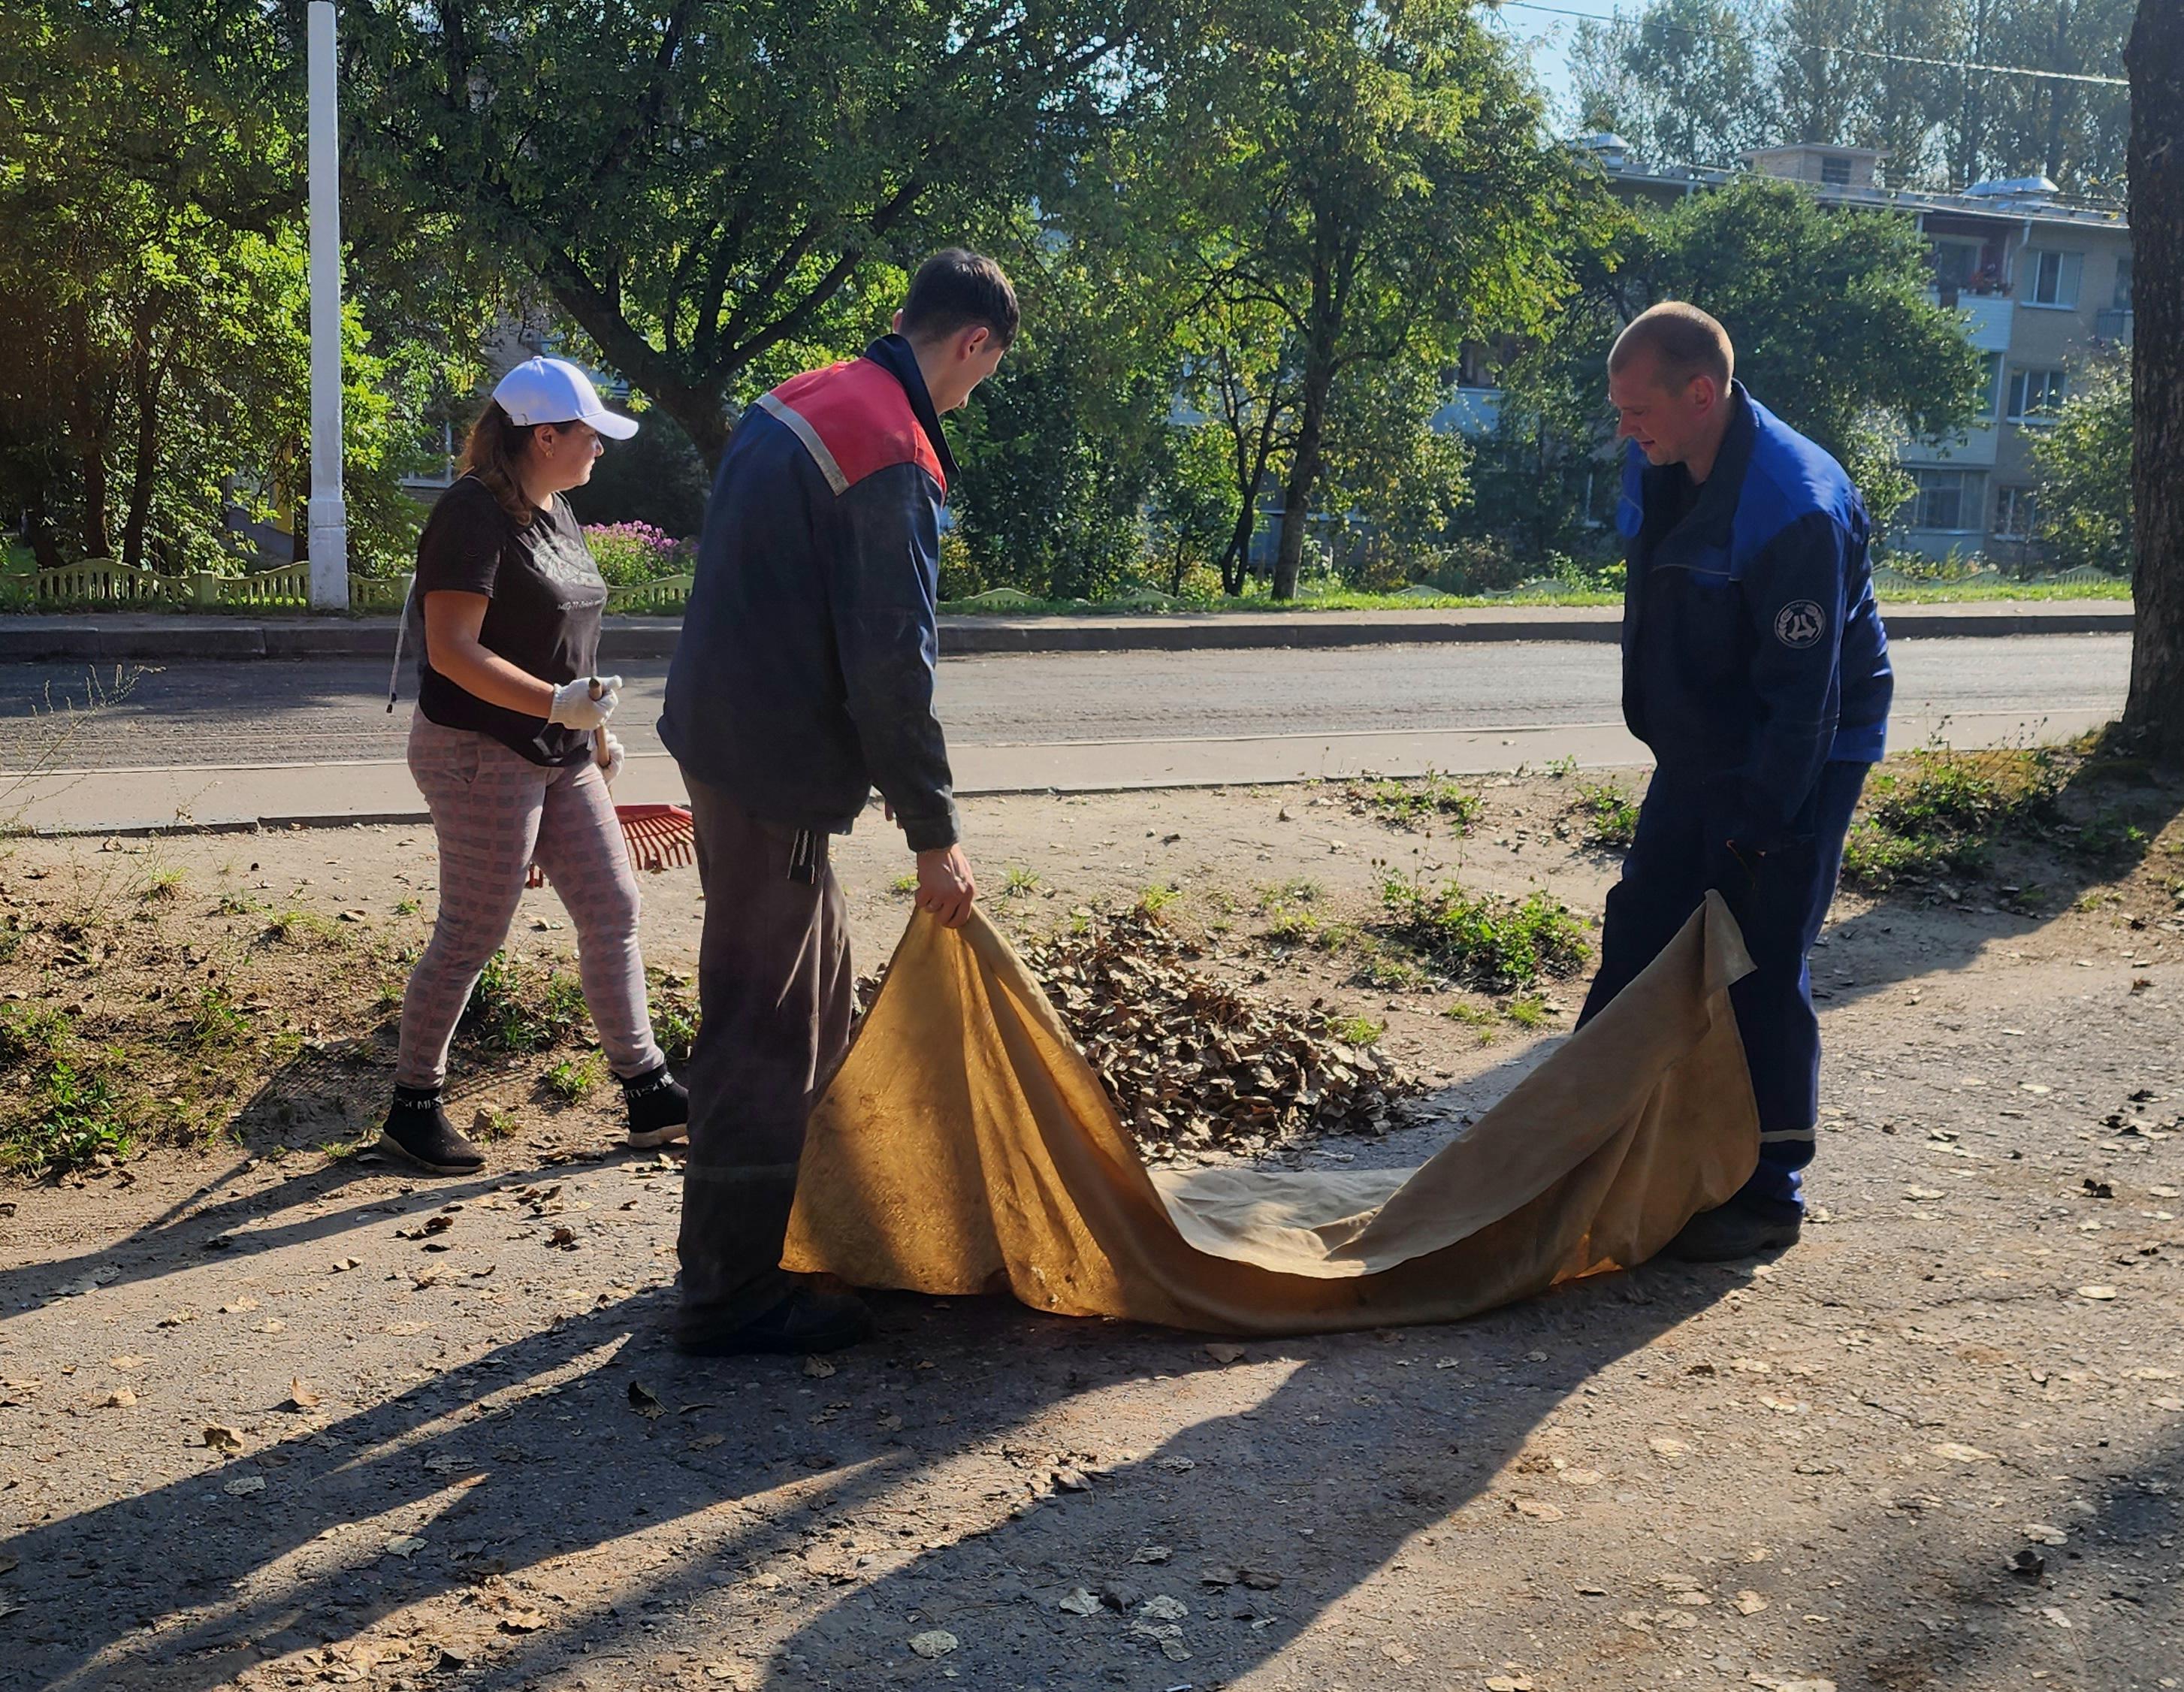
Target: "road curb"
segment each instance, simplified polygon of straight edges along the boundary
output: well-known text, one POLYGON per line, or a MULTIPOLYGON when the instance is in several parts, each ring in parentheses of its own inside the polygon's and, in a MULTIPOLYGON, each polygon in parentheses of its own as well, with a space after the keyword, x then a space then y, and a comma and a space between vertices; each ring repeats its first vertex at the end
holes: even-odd
MULTIPOLYGON (((945 657, 1050 653, 1337 648, 1380 645, 1523 642, 1617 642, 1620 637, 1620 610, 1613 607, 1529 610, 1498 608, 1446 611, 1094 618, 942 617, 939 645, 945 657)), ((139 618, 109 623, 19 615, 0 618, 0 663, 393 658, 396 620, 301 619, 248 623, 214 617, 139 618)), ((2048 634, 2130 633, 2133 608, 2123 602, 2050 602, 1884 608, 1883 619, 1892 638, 1990 637, 2048 634)), ((615 620, 602 631, 602 662, 671 659, 681 632, 680 619, 615 620)))

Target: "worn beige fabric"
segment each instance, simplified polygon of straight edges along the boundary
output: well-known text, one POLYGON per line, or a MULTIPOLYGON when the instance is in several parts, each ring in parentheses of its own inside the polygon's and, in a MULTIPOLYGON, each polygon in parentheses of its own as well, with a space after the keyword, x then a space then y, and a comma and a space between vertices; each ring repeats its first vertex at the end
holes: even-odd
POLYGON ((1705 906, 1632 986, 1421 1167, 1393 1171, 1290 1172, 1231 1168, 1150 1173, 1034 977, 983 916, 953 932, 921 914, 911 920, 880 994, 811 1120, 784 1261, 790 1269, 829 1271, 857 1285, 948 1294, 1008 1291, 1033 1308, 1228 1333, 1281 1333, 1457 1319, 1574 1277, 1644 1261, 1695 1214, 1733 1195, 1758 1160, 1757 1113, 1727 988, 1751 967, 1732 917, 1712 893, 1705 906))

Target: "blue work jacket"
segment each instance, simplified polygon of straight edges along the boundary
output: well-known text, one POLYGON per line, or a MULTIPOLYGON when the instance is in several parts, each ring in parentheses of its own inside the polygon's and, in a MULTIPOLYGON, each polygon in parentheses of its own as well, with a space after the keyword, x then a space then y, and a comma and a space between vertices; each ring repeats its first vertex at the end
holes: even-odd
POLYGON ((1665 770, 1700 777, 1722 800, 1736 839, 1763 846, 1793 834, 1824 765, 1831 760, 1876 762, 1883 754, 1893 679, 1870 577, 1868 516, 1860 497, 1836 461, 1731 384, 1736 412, 1708 479, 1694 490, 1681 465, 1652 468, 1635 444, 1630 447, 1618 516, 1629 562, 1623 637, 1624 720, 1665 770))

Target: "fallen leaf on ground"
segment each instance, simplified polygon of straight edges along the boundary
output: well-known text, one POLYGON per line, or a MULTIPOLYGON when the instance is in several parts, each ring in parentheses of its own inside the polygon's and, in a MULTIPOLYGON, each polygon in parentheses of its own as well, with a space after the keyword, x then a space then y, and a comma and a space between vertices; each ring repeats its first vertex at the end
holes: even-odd
POLYGON ((1206 1344, 1204 1348, 1208 1356, 1216 1363, 1226 1365, 1243 1361, 1245 1354, 1243 1347, 1233 1344, 1216 1342, 1206 1344))
POLYGON ((262 1491, 265 1489, 266 1482, 261 1476, 246 1476, 237 1478, 226 1483, 222 1490, 230 1496, 241 1496, 262 1491))
POLYGON ((1141 1606, 1138 1614, 1146 1619, 1157 1622, 1178 1622, 1188 1617, 1190 1611, 1181 1601, 1168 1595, 1156 1595, 1141 1606))
POLYGON ((1497 1675, 1488 1677, 1485 1682, 1486 1692, 1534 1692, 1535 1683, 1527 1676, 1497 1675))
POLYGON ((299 1411, 316 1406, 322 1401, 320 1394, 308 1388, 298 1377, 292 1379, 289 1396, 280 1407, 290 1411, 299 1411))
POLYGON ((1756 1591, 1746 1589, 1738 1591, 1733 1597, 1734 1606, 1741 1615, 1748 1616, 1757 1614, 1769 1607, 1770 1600, 1756 1591))
POLYGON ((930 1660, 944 1656, 958 1649, 961 1641, 953 1634, 943 1629, 932 1629, 912 1636, 908 1642, 911 1650, 920 1657, 930 1660))
POLYGON ((1051 1482, 1058 1490, 1076 1493, 1086 1493, 1091 1490, 1090 1482, 1082 1472, 1072 1467, 1066 1467, 1052 1471, 1051 1482))
POLYGON ((1689 1447, 1685 1442, 1672 1438, 1660 1437, 1648 1439, 1649 1448, 1658 1455, 1670 1459, 1680 1458, 1688 1452, 1689 1447))
POLYGON ((1170 1547, 1159 1545, 1148 1545, 1138 1548, 1133 1553, 1130 1560, 1133 1564, 1158 1565, 1166 1563, 1170 1561, 1173 1553, 1170 1547))
POLYGON ((1552 1522, 1563 1520, 1565 1513, 1557 1506, 1543 1501, 1525 1498, 1511 1500, 1511 1507, 1515 1512, 1536 1520, 1552 1522))
POLYGON ((1947 1442, 1930 1446, 1932 1454, 1954 1462, 1969 1463, 1996 1460, 1993 1454, 1970 1445, 1953 1442, 1947 1442))
POLYGON ((332 1272, 337 1273, 353 1270, 360 1266, 360 1261, 352 1256, 337 1259, 332 1266, 332 1272))
POLYGON ((688 1449, 694 1450, 704 1450, 716 1448, 725 1442, 726 1435, 716 1433, 704 1435, 689 1442, 688 1449))
POLYGON ((2116 1288, 2111 1286, 2101 1285, 2080 1286, 2076 1290, 2078 1296, 2094 1301, 2104 1301, 2112 1300, 2117 1297, 2116 1288))
POLYGON ((413 1535, 398 1534, 391 1537, 384 1543, 383 1550, 387 1554, 406 1559, 425 1546, 426 1542, 423 1538, 413 1535))
POLYGON ((822 1357, 811 1356, 806 1358, 802 1366, 802 1372, 807 1378, 822 1379, 831 1378, 838 1372, 837 1366, 822 1357))
POLYGON ((133 1405, 136 1401, 136 1396, 131 1389, 125 1387, 111 1391, 103 1402, 103 1408, 123 1408, 133 1405))
POLYGON ((655 1418, 664 1413, 665 1406, 651 1389, 633 1378, 627 1386, 627 1399, 632 1407, 641 1416, 649 1420, 655 1418))
POLYGON ((1085 1587, 1074 1588, 1059 1600, 1058 1606, 1063 1611, 1079 1616, 1091 1616, 1100 1609, 1100 1601, 1085 1587))
POLYGON ((206 1447, 228 1452, 240 1452, 242 1449, 242 1439, 233 1428, 220 1424, 207 1424, 203 1428, 202 1442, 206 1447))

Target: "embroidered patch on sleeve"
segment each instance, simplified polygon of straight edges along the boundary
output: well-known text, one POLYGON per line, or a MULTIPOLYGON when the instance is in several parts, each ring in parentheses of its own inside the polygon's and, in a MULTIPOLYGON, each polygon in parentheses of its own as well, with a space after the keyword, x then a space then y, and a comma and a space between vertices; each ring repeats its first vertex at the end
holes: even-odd
POLYGON ((1814 601, 1808 599, 1793 602, 1783 607, 1774 621, 1774 635, 1782 644, 1794 649, 1803 649, 1815 645, 1827 632, 1827 619, 1821 607, 1814 601))

